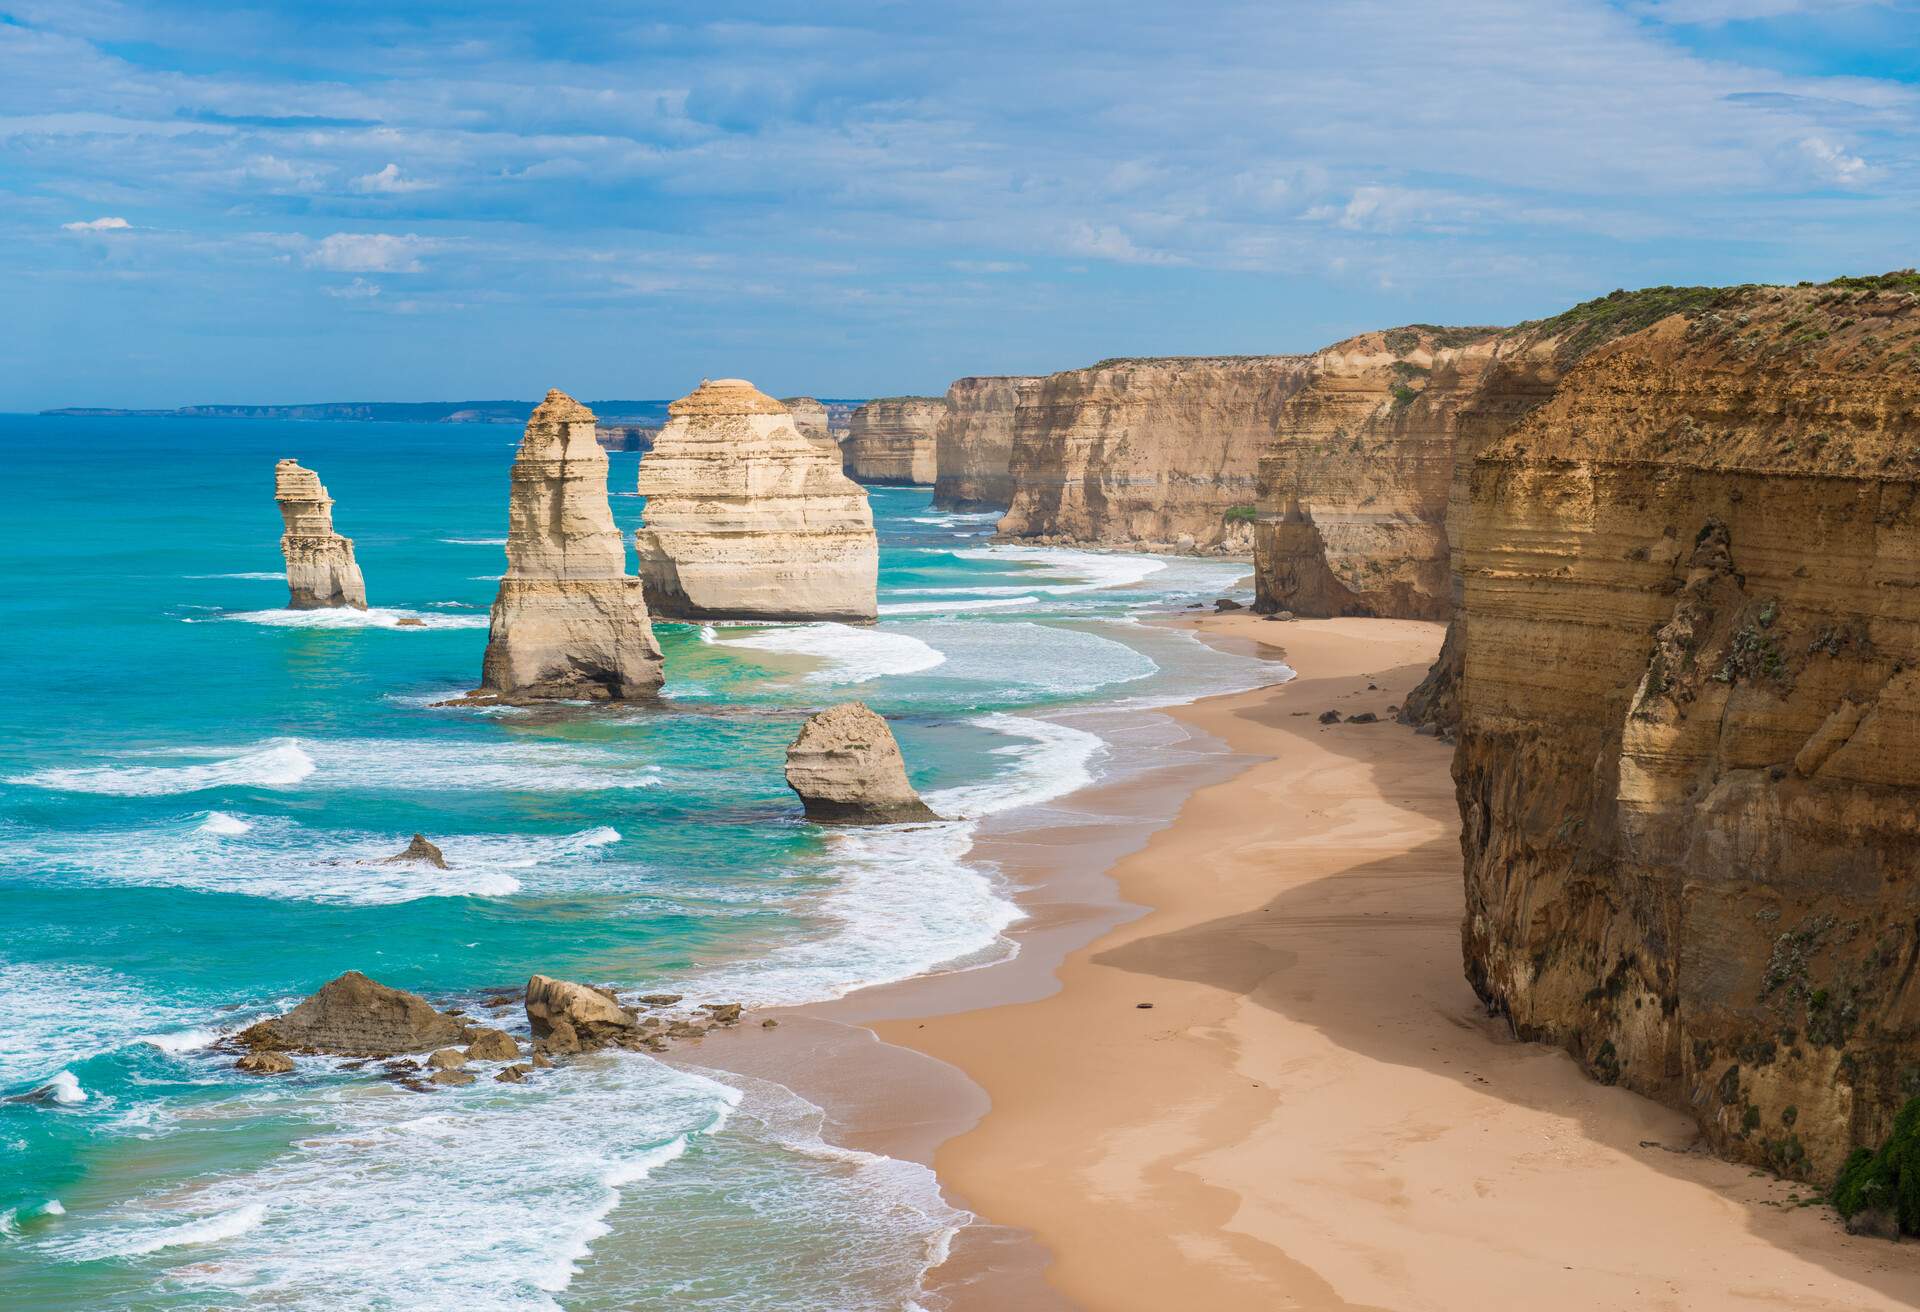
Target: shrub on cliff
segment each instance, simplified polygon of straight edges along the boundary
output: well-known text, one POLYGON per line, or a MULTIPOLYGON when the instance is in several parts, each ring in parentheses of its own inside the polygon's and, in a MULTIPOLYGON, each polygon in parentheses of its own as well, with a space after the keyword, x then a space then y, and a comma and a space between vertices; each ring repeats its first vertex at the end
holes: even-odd
POLYGON ((1858 1147, 1842 1167, 1830 1199, 1843 1218, 1851 1220, 1859 1213, 1877 1210, 1891 1213, 1901 1233, 1920 1234, 1920 1096, 1909 1100, 1896 1116, 1891 1134, 1877 1151, 1858 1147))

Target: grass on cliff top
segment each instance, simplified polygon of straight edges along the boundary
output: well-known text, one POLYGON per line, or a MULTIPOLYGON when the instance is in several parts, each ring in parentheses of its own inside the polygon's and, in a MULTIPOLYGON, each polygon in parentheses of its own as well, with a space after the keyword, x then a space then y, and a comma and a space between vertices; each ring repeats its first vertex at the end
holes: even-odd
POLYGON ((1505 331, 1497 326, 1448 326, 1425 323, 1415 323, 1387 331, 1383 335, 1385 345, 1396 355, 1405 355, 1420 345, 1423 336, 1430 340, 1434 349, 1452 349, 1467 346, 1505 331))
POLYGON ((1553 317, 1520 323, 1509 332, 1539 337, 1566 336, 1561 353, 1576 359, 1611 341, 1646 328, 1676 313, 1690 316, 1710 308, 1729 295, 1753 291, 1753 284, 1734 287, 1681 287, 1664 285, 1635 291, 1617 290, 1606 296, 1583 302, 1553 317))
POLYGON ((1920 294, 1920 271, 1910 268, 1877 275, 1840 277, 1819 285, 1826 288, 1854 291, 1896 291, 1920 294))
POLYGON ((1891 1134, 1878 1151, 1861 1147, 1852 1153, 1842 1169, 1829 1198, 1842 1216, 1849 1219, 1863 1210, 1883 1208, 1892 1212, 1902 1233, 1920 1234, 1920 1097, 1909 1100, 1897 1114, 1891 1134))

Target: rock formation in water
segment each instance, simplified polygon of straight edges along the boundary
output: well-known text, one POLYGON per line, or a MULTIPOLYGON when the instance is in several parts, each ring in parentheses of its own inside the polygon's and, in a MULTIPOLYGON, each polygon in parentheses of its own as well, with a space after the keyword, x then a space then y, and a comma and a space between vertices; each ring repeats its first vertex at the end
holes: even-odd
POLYGON ((830 430, 828 408, 813 397, 793 397, 780 400, 790 415, 797 430, 811 441, 838 456, 840 443, 830 430))
POLYGON ((936 430, 936 477, 933 504, 936 509, 964 511, 1007 508, 1014 492, 1010 464, 1018 396, 1041 380, 1028 377, 968 377, 958 380, 948 388, 945 408, 936 430))
POLYGON ((808 818, 823 823, 860 824, 889 824, 938 819, 911 788, 899 748, 885 719, 861 703, 851 701, 810 716, 788 750, 785 774, 788 784, 802 800, 808 818))
POLYGON ((611 991, 536 974, 528 980, 525 996, 525 1009, 537 1051, 560 1053, 587 1051, 627 1042, 635 1034, 636 1018, 621 1006, 611 991))
POLYGON ((1114 360, 1046 377, 1020 392, 1009 465, 1013 487, 1010 508, 999 524, 1002 537, 1175 552, 1245 555, 1252 549, 1258 459, 1276 431, 1286 401, 1314 377, 1313 359, 1302 356, 1114 360))
POLYGON ((449 868, 441 850, 421 834, 415 833, 406 848, 397 854, 381 859, 379 864, 426 864, 441 869, 449 868))
POLYGON ((1444 620, 1453 610, 1451 557, 1446 529, 1460 413, 1473 401, 1497 341, 1497 330, 1417 327, 1364 334, 1314 354, 1310 379, 1283 404, 1273 436, 1259 460, 1255 536, 1257 609, 1314 617, 1362 615, 1444 620))
POLYGON ((886 485, 932 485, 937 479, 937 433, 946 405, 944 398, 909 396, 871 399, 853 413, 844 447, 846 472, 859 482, 886 485))
POLYGON ((437 1011, 422 997, 376 983, 358 971, 349 971, 331 981, 287 1014, 259 1022, 236 1035, 237 1043, 258 1053, 301 1048, 342 1056, 382 1057, 437 1048, 461 1040, 463 1022, 437 1011))
POLYGON ((1571 363, 1552 395, 1482 452, 1472 469, 1463 533, 1464 617, 1456 778, 1466 863, 1465 955, 1472 985, 1523 1036, 1564 1045, 1594 1074, 1691 1112, 1720 1151, 1824 1184, 1852 1147, 1884 1139, 1920 1065, 1920 512, 1920 279, 1910 274, 1802 288, 1658 289, 1585 305, 1556 327, 1571 363))
POLYGON ((512 468, 507 569, 492 608, 480 693, 505 701, 642 699, 652 696, 662 684, 662 658, 653 633, 640 580, 625 574, 625 548, 612 518, 607 495, 608 456, 596 441, 593 412, 554 389, 530 418, 512 468))
POLYGON ((669 422, 639 467, 638 490, 647 500, 635 542, 649 604, 661 619, 803 620, 872 621, 876 616, 877 541, 865 492, 842 473, 836 454, 801 435, 784 406, 740 379, 705 380, 697 391, 671 404, 669 422))
POLYGON ((332 501, 317 474, 292 459, 281 459, 275 468, 275 498, 283 517, 284 530, 281 542, 290 593, 289 607, 296 610, 334 608, 367 609, 364 581, 354 557, 352 541, 334 531, 331 513, 332 501))

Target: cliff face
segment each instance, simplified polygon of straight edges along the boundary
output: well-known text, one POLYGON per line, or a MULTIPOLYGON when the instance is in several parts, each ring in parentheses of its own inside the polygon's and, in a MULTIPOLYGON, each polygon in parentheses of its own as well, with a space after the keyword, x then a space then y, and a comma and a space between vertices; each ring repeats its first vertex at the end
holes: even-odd
POLYGON ((1314 376, 1311 356, 1127 359, 1048 376, 1020 393, 1010 463, 1014 495, 999 528, 1002 536, 1158 550, 1241 554, 1251 550, 1258 457, 1276 429, 1287 400, 1314 376))
POLYGON ((1486 449, 1472 470, 1462 536, 1465 592, 1457 782, 1468 893, 1463 943, 1471 983, 1524 1036, 1563 1044, 1593 1073, 1693 1112, 1718 1150, 1798 1176, 1827 1180, 1852 1145, 1879 1142, 1901 1102, 1920 1091, 1920 658, 1920 283, 1888 279, 1839 288, 1745 289, 1697 297, 1682 312, 1598 346, 1569 367, 1552 396, 1486 449))
POLYGON ((839 441, 830 431, 829 411, 823 403, 812 397, 783 398, 780 403, 786 408, 797 430, 811 441, 838 455, 839 441))
POLYGON ((877 541, 865 493, 842 473, 837 453, 800 434, 786 408, 742 379, 711 380, 669 407, 670 420, 640 464, 637 490, 648 499, 635 541, 650 606, 662 618, 872 621, 876 616, 877 541))
POLYGON ((351 608, 365 610, 367 606, 363 577, 354 557, 352 541, 334 532, 331 516, 332 501, 317 474, 290 458, 278 461, 275 471, 275 498, 283 517, 282 550, 287 572, 290 609, 351 608))
POLYGON ((640 580, 626 575, 624 545, 611 517, 607 494, 608 458, 597 441, 594 413, 556 389, 531 415, 512 468, 507 553, 509 567, 494 602, 483 666, 482 691, 513 702, 558 699, 620 700, 650 697, 662 684, 662 657, 652 631, 640 580))
POLYGON ((1361 335, 1314 355, 1309 380, 1283 405, 1274 436, 1259 459, 1255 537, 1257 609, 1313 616, 1366 615, 1439 620, 1452 614, 1451 559, 1446 530, 1460 416, 1473 402, 1496 349, 1496 330, 1417 327, 1361 335))
POLYGON ((860 482, 897 485, 931 485, 937 478, 937 431, 947 404, 942 397, 895 397, 870 400, 853 412, 844 448, 847 474, 860 482))
POLYGON ((1018 397, 1041 380, 1030 377, 970 377, 956 381, 948 388, 945 409, 936 433, 936 477, 933 504, 937 509, 968 510, 1009 507, 1014 493, 1010 465, 1018 397))

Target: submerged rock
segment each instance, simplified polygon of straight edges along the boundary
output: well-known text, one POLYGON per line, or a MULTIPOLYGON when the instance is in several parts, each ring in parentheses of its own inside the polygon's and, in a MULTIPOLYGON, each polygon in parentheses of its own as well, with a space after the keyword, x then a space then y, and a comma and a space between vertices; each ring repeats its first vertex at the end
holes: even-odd
POLYGON ((441 1069, 429 1078, 433 1085, 448 1087, 457 1087, 470 1085, 476 1082, 476 1078, 473 1074, 457 1069, 441 1069))
POLYGON ((822 823, 889 824, 939 819, 919 798, 908 781, 901 753, 886 721, 863 704, 851 701, 810 716, 788 751, 784 777, 803 802, 808 818, 822 823))
POLYGON ((634 1030, 634 1020, 606 990, 536 974, 527 983, 525 1006, 530 1028, 537 1045, 552 1053, 590 1050, 623 1042, 634 1030))
POLYGON ((786 408, 743 379, 710 380, 669 407, 670 420, 639 467, 637 489, 647 499, 635 543, 649 608, 662 619, 871 621, 876 618, 877 540, 865 492, 843 474, 837 453, 803 436, 786 408))
POLYGON ((420 996, 379 984, 357 971, 349 971, 334 979, 287 1014, 256 1023, 236 1036, 239 1043, 255 1050, 308 1049, 333 1055, 380 1057, 441 1047, 459 1039, 460 1022, 439 1012, 420 996))
POLYGON ((280 1052, 263 1051, 248 1054, 240 1058, 235 1064, 236 1069, 250 1074, 271 1075, 288 1073, 294 1070, 294 1064, 291 1058, 280 1052))
POLYGON ((419 833, 415 833, 406 849, 399 853, 381 860, 379 864, 412 863, 425 863, 441 869, 449 868, 441 850, 419 833))
POLYGON ((512 470, 507 570, 492 608, 480 691, 506 701, 575 700, 631 700, 651 697, 663 682, 661 653, 654 636, 640 580, 625 574, 625 550, 607 502, 607 456, 596 440, 593 412, 556 389, 550 392, 528 421, 512 470))
POLYGON ((467 1056, 455 1048, 444 1048, 431 1053, 426 1064, 432 1070, 459 1070, 467 1064, 467 1056))
POLYGON ((520 1054, 519 1045, 513 1037, 503 1031, 486 1029, 472 1037, 466 1050, 466 1057, 475 1060, 493 1061, 516 1059, 520 1054))
POLYGON ((363 577, 354 557, 352 541, 334 531, 331 516, 332 501, 317 474, 292 459, 281 459, 275 468, 275 498, 282 514, 284 530, 281 542, 290 595, 289 608, 298 610, 333 608, 367 609, 363 577))

